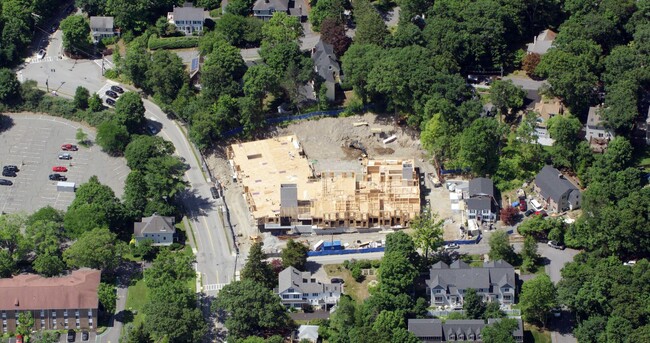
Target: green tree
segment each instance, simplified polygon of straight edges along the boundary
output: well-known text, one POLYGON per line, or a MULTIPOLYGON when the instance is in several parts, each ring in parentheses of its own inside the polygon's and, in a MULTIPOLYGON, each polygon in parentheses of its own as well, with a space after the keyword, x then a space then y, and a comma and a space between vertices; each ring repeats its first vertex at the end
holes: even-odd
POLYGON ((124 155, 127 161, 127 166, 132 170, 144 170, 150 159, 157 157, 161 157, 170 155, 174 153, 175 149, 172 143, 161 138, 163 137, 142 135, 140 136, 135 136, 127 146, 124 155))
POLYGON ((481 332, 483 342, 488 343, 515 343, 515 340, 513 336, 513 331, 517 329, 518 325, 516 320, 509 318, 504 318, 495 323, 491 325, 485 326, 481 332))
POLYGON ((249 280, 257 283, 270 290, 276 287, 276 278, 269 264, 265 262, 266 256, 262 250, 263 244, 259 242, 252 245, 249 254, 248 259, 242 270, 241 275, 241 280, 249 280))
POLYGON ((44 252, 37 255, 32 265, 35 271, 39 274, 47 277, 51 277, 59 275, 67 268, 61 257, 56 253, 44 252))
POLYGON ((216 102, 221 95, 234 95, 240 92, 241 87, 236 81, 242 78, 246 70, 245 64, 238 49, 221 39, 219 39, 213 44, 214 48, 208 56, 201 73, 202 94, 205 98, 216 102))
POLYGON ((294 42, 304 35, 303 28, 298 18, 299 17, 291 16, 283 12, 275 12, 269 21, 265 22, 262 28, 263 43, 266 44, 274 45, 282 43, 294 42))
POLYGON ((379 46, 372 44, 363 45, 356 43, 351 45, 349 49, 345 53, 342 58, 342 67, 346 74, 346 81, 352 85, 355 92, 366 104, 371 93, 368 85, 368 77, 371 72, 376 61, 380 60, 384 52, 379 46))
POLYGON ((557 306, 557 292, 555 286, 550 279, 548 275, 542 274, 524 283, 520 296, 520 305, 523 317, 527 322, 543 324, 545 327, 546 323, 547 317, 551 309, 557 306))
POLYGON ((486 305, 481 298, 477 293, 474 288, 467 289, 463 298, 463 309, 467 318, 470 319, 482 319, 486 310, 486 305))
POLYGON ((148 333, 145 331, 143 323, 140 323, 136 326, 133 325, 133 323, 128 323, 124 325, 123 330, 124 330, 120 338, 119 343, 153 343, 148 333))
POLYGON ((16 266, 16 264, 11 255, 5 250, 0 250, 0 276, 4 278, 6 278, 11 276, 16 266))
POLYGON ((524 100, 526 93, 520 86, 516 86, 511 80, 497 80, 492 85, 490 89, 490 100, 502 115, 507 115, 510 110, 517 109, 523 106, 524 100))
POLYGON ((185 169, 185 165, 176 156, 166 156, 156 157, 150 158, 145 167, 144 176, 147 186, 149 199, 152 201, 173 201, 175 196, 187 188, 187 182, 183 180, 185 169))
POLYGON ((20 98, 20 84, 17 79, 16 75, 12 70, 5 68, 0 68, 0 103, 7 104, 13 104, 17 102, 20 98))
POLYGON ((490 248, 489 255, 490 260, 496 261, 497 260, 503 260, 509 263, 513 264, 516 257, 516 255, 513 248, 510 244, 508 234, 504 231, 496 231, 490 236, 489 240, 489 244, 490 248))
POLYGON ((326 19, 331 19, 339 22, 343 22, 343 15, 344 9, 343 4, 341 0, 319 0, 314 7, 313 5, 311 12, 309 14, 309 21, 315 31, 320 31, 321 25, 326 19))
MULTIPOLYGON (((152 54, 152 63, 146 74, 150 89, 152 89, 156 97, 164 104, 171 104, 183 85, 189 81, 181 58, 174 53, 164 50, 158 50, 152 54)), ((116 110, 117 112, 117 103, 116 110)))
POLYGON ((101 99, 97 93, 95 93, 89 98, 88 103, 88 107, 91 111, 96 112, 102 111, 103 107, 102 101, 101 99))
POLYGON ((86 146, 88 145, 88 135, 84 132, 82 128, 78 128, 76 133, 75 137, 79 145, 86 146))
POLYGON ((28 228, 38 221, 61 223, 63 222, 64 212, 56 209, 49 205, 39 209, 30 215, 27 219, 26 226, 27 224, 28 228))
POLYGON ((444 220, 440 219, 439 218, 438 214, 431 211, 430 207, 426 207, 424 211, 412 221, 411 220, 410 226, 413 230, 413 240, 416 247, 423 250, 425 254, 425 258, 428 258, 430 251, 435 251, 444 244, 443 233, 444 220))
POLYGON ((528 235, 525 239, 523 248, 521 253, 523 260, 523 268, 530 272, 534 271, 536 262, 539 258, 539 255, 537 251, 537 243, 534 237, 528 235))
POLYGON ((122 205, 111 188, 109 186, 101 184, 96 176, 91 176, 88 182, 80 185, 77 189, 75 198, 68 208, 65 218, 64 225, 67 234, 71 237, 75 238, 85 231, 77 231, 76 227, 69 225, 68 219, 77 209, 87 205, 96 212, 98 212, 101 220, 97 222, 92 221, 90 215, 87 220, 92 224, 98 224, 94 227, 90 227, 90 229, 103 226, 106 227, 117 228, 121 227, 124 221, 124 215, 122 205))
POLYGON ((96 140, 97 144, 102 147, 102 150, 113 156, 118 156, 122 154, 129 140, 129 133, 126 126, 112 121, 108 121, 98 125, 96 140))
POLYGON ((115 105, 115 117, 120 125, 124 126, 131 135, 142 130, 145 122, 145 109, 142 100, 138 94, 134 92, 126 92, 119 97, 115 105))
MULTIPOLYGON (((30 242, 23 234, 26 218, 20 214, 6 214, 1 216, 0 217, 0 251, 6 251, 8 255, 14 262, 18 262, 24 260, 30 249, 30 242)), ((9 266, 9 264, 5 264, 5 266, 9 266)))
POLYGON ((395 295, 406 293, 412 290, 414 281, 418 274, 417 266, 412 264, 409 260, 407 255, 396 252, 385 254, 379 270, 379 277, 381 290, 387 293, 395 295))
POLYGON ((244 81, 243 89, 246 96, 259 100, 260 104, 261 105, 268 92, 273 92, 273 89, 279 84, 279 78, 276 72, 266 64, 260 64, 249 67, 243 77, 243 83, 244 81))
POLYGON ((259 43, 261 39, 263 22, 258 20, 250 20, 258 18, 251 18, 230 13, 224 13, 220 20, 216 21, 215 28, 218 33, 222 34, 229 44, 239 47, 245 47, 249 45, 255 45, 259 43))
POLYGON ((577 159, 576 153, 577 147, 580 141, 578 135, 583 126, 577 118, 570 116, 555 116, 548 121, 547 125, 550 136, 555 140, 551 152, 551 156, 553 160, 553 164, 556 166, 572 167, 576 165, 577 159))
POLYGON ((19 313, 18 321, 18 325, 16 329, 16 334, 22 335, 24 337, 28 337, 31 333, 34 327, 34 319, 30 311, 23 311, 19 313))
POLYGON ((151 65, 151 57, 149 53, 146 49, 147 47, 147 36, 142 36, 131 42, 127 47, 125 56, 123 60, 123 67, 121 68, 126 76, 133 82, 135 86, 148 90, 147 85, 147 72, 151 65))
POLYGON ((283 269, 291 266, 301 271, 304 271, 307 261, 307 252, 310 250, 307 246, 299 242, 294 241, 292 238, 287 241, 287 246, 283 249, 281 255, 283 269))
POLYGON ((116 290, 114 286, 110 284, 104 283, 103 282, 99 284, 98 295, 99 301, 103 308, 106 314, 113 314, 116 309, 116 303, 117 299, 116 290))
POLYGON ((87 56, 89 56, 90 38, 90 28, 88 23, 84 17, 79 15, 73 15, 61 20, 60 26, 63 33, 63 45, 65 50, 71 53, 76 54, 82 53, 87 56))
POLYGON ((152 298, 150 302, 145 305, 144 312, 147 318, 144 324, 145 331, 150 333, 151 337, 156 341, 160 341, 164 338, 170 342, 178 343, 185 342, 195 342, 200 341, 207 331, 207 326, 199 308, 196 307, 196 295, 187 288, 186 284, 178 283, 172 283, 154 289, 152 293, 152 298))
POLYGON ((375 44, 381 46, 383 45, 388 33, 386 25, 374 6, 368 0, 354 0, 352 3, 354 11, 356 23, 356 31, 354 41, 359 44, 375 44))
POLYGON ((459 163, 470 168, 473 175, 484 175, 493 174, 497 169, 499 158, 499 147, 503 132, 503 127, 492 117, 476 119, 472 124, 463 131, 459 141, 460 149, 458 152, 458 157, 459 163))
POLYGON ((602 316, 592 316, 580 322, 574 331, 575 337, 581 342, 589 342, 594 343, 603 342, 607 342, 607 338, 605 333, 605 329, 607 324, 607 319, 602 316))
POLYGON ((147 286, 152 289, 161 288, 168 284, 178 282, 182 283, 195 277, 195 273, 192 264, 194 261, 194 257, 186 254, 176 253, 166 250, 161 250, 154 260, 150 268, 145 269, 144 279, 147 286))
POLYGON ((230 336, 236 339, 251 336, 267 336, 277 333, 281 333, 290 328, 291 324, 285 308, 280 302, 279 297, 260 283, 250 279, 244 279, 240 281, 236 281, 227 285, 221 290, 212 306, 213 311, 223 311, 226 317, 225 324, 230 336))
POLYGON ((504 312, 500 310, 500 303, 495 301, 491 301, 493 302, 487 302, 485 306, 485 310, 483 316, 484 320, 497 318, 501 318, 506 316, 504 312))
POLYGON ((63 254, 64 259, 68 266, 72 268, 80 268, 85 267, 106 270, 110 270, 116 267, 120 260, 118 245, 115 234, 111 233, 107 228, 98 228, 91 231, 83 233, 76 242, 71 245, 63 254))
POLYGON ((78 86, 76 89, 74 97, 73 102, 76 108, 79 109, 83 110, 87 108, 88 108, 88 103, 90 95, 89 91, 85 88, 82 86, 78 86))
POLYGON ((416 250, 414 241, 411 236, 402 231, 396 231, 398 232, 391 233, 386 236, 385 254, 390 254, 395 253, 401 255, 406 256, 411 264, 415 266, 420 265, 420 256, 416 250))

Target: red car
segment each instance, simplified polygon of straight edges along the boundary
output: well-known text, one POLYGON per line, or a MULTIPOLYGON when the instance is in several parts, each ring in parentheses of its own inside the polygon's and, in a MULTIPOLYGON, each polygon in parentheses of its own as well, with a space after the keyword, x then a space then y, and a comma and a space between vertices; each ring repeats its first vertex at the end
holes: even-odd
POLYGON ((63 166, 54 166, 52 169, 53 172, 67 172, 67 168, 63 166))
POLYGON ((543 217, 547 217, 548 215, 546 211, 542 210, 541 211, 537 211, 533 214, 538 215, 539 215, 543 217))
POLYGON ((70 144, 64 144, 61 146, 61 150, 66 151, 77 151, 78 149, 76 145, 70 144))

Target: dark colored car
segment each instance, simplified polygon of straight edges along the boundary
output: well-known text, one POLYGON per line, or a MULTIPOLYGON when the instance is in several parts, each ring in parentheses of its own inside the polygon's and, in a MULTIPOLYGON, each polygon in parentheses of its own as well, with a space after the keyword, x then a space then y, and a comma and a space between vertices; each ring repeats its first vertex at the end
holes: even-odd
POLYGON ((58 28, 59 27, 55 24, 51 26, 50 32, 52 33, 56 32, 56 31, 58 28))
POLYGON ((3 167, 3 170, 9 170, 14 172, 18 172, 19 170, 17 166, 13 165, 7 165, 3 167))
POLYGON ((562 244, 558 242, 552 240, 547 242, 547 245, 555 249, 564 250, 565 248, 566 247, 562 244))
POLYGON ((4 179, 0 179, 0 185, 10 186, 13 185, 13 182, 9 180, 4 179))
POLYGON ((88 331, 82 331, 82 341, 88 341, 89 339, 89 335, 88 331))
POLYGON ((214 187, 211 187, 210 189, 212 196, 214 199, 218 199, 219 198, 219 194, 218 190, 214 187))
POLYGON ((332 278, 331 281, 332 284, 340 284, 344 283, 344 280, 341 278, 332 278))
POLYGON ((112 98, 116 99, 120 96, 115 92, 110 90, 108 90, 104 93, 107 95, 112 98))
POLYGON ((68 330, 67 337, 67 342, 71 343, 75 341, 76 335, 75 331, 73 330, 68 330))
POLYGON ((526 211, 524 215, 527 217, 533 214, 534 213, 536 212, 532 209, 530 209, 526 211))
POLYGON ((55 174, 51 174, 49 175, 49 179, 53 181, 66 181, 67 179, 67 177, 63 175, 56 173, 55 174))
POLYGON ((124 93, 124 89, 118 86, 113 85, 112 87, 111 85, 111 90, 113 91, 121 94, 124 93))
POLYGON ((8 169, 3 169, 2 174, 2 176, 9 177, 16 177, 17 175, 15 171, 8 169))
POLYGON ((116 103, 115 100, 111 99, 112 98, 108 98, 105 100, 107 105, 114 106, 115 106, 116 103))

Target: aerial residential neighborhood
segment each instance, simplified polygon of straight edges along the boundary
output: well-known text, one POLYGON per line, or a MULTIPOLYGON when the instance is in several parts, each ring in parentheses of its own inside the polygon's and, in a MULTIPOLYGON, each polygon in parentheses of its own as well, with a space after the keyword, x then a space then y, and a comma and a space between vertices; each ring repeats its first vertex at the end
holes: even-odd
POLYGON ((403 343, 434 342, 532 343, 633 343, 650 341, 650 79, 649 1, 606 1, 438 0, 433 1, 303 0, 0 0, 0 310, 2 325, 0 343, 163 343, 207 342, 266 343, 403 343))

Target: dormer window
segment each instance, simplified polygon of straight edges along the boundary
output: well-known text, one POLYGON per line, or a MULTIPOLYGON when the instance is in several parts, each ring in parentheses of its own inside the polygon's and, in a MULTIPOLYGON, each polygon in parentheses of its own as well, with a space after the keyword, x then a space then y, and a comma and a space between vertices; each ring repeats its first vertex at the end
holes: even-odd
POLYGON ((294 291, 294 289, 293 288, 289 288, 288 291, 289 293, 293 293, 294 291))

